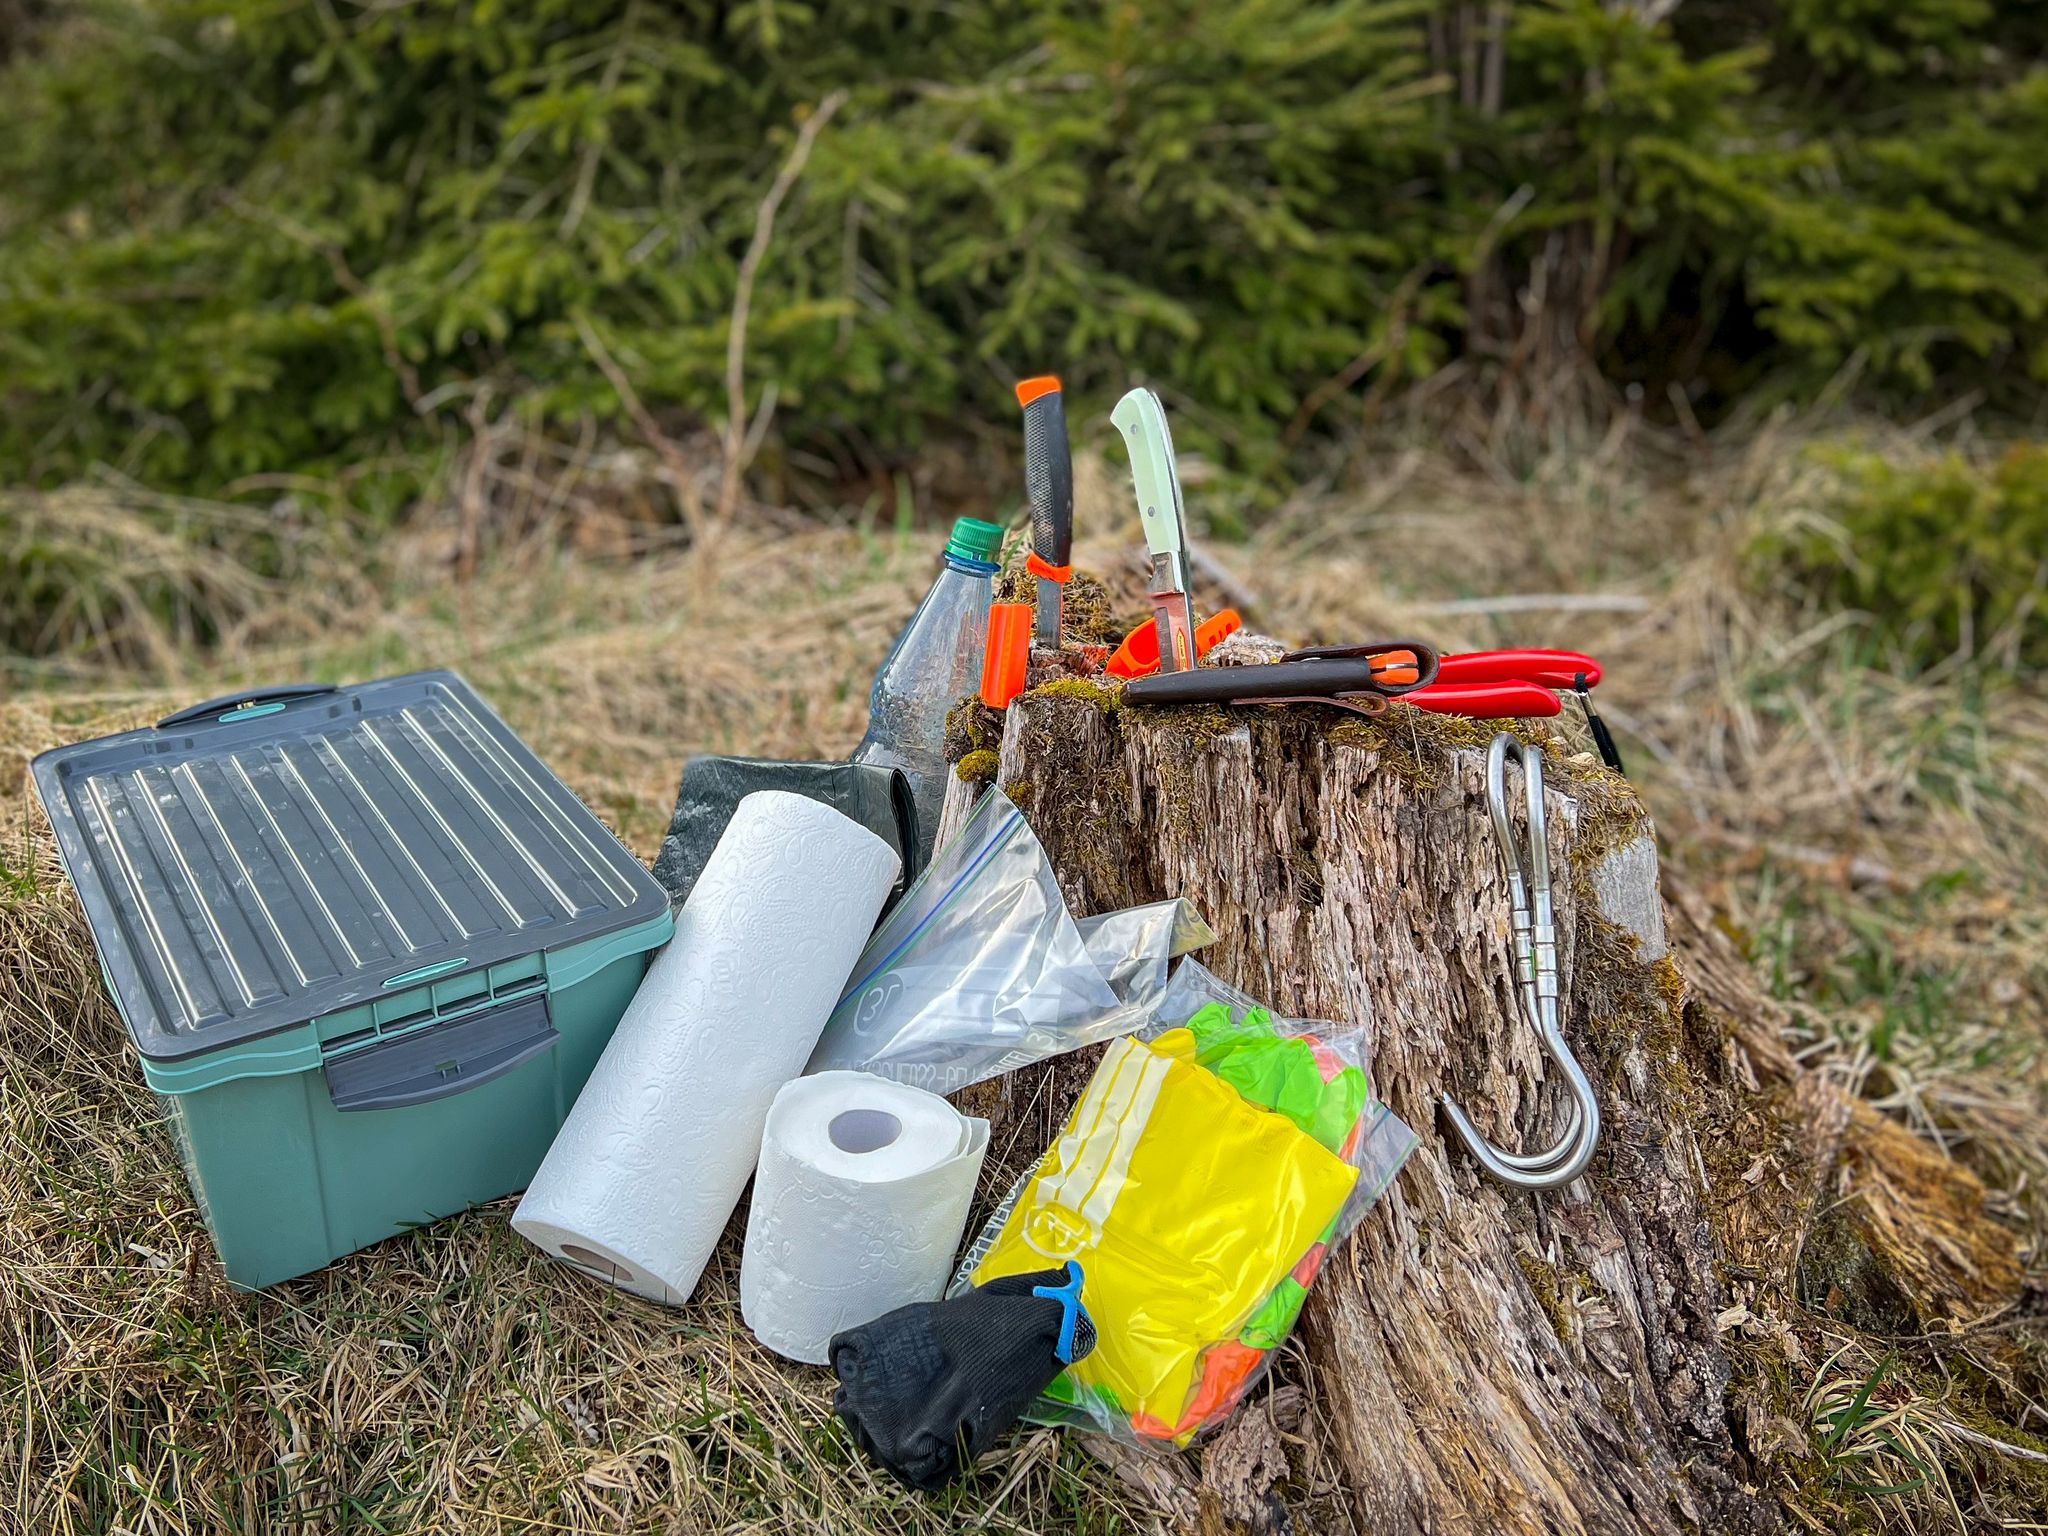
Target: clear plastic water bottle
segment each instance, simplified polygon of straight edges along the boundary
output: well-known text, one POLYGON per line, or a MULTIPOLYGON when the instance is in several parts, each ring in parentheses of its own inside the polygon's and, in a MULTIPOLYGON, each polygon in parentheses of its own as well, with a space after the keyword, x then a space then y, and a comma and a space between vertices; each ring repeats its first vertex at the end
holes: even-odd
POLYGON ((1003 533, 1000 525, 965 517, 956 520, 944 552, 944 567, 897 640, 876 678, 870 698, 870 726, 851 760, 899 768, 911 782, 924 853, 932 849, 945 792, 944 734, 947 714, 959 699, 978 690, 1003 533))

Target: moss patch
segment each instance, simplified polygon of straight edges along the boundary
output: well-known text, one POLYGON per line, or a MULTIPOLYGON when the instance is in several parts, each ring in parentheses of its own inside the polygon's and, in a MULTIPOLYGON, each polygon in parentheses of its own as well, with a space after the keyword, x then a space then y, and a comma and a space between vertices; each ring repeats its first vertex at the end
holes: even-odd
POLYGON ((1379 758, 1382 769, 1419 788, 1435 790, 1448 782, 1450 760, 1456 751, 1486 748, 1504 727, 1531 745, 1537 740, 1511 722, 1485 721, 1421 710, 1394 700, 1386 714, 1373 721, 1352 717, 1327 730, 1327 737, 1333 744, 1369 750, 1379 758))
POLYGON ((1762 1278, 1771 1287, 1755 1300, 1759 1311, 1781 1304, 1776 1285, 1786 1260, 1784 1248, 1804 1227, 1814 1191, 1799 1099, 1791 1087, 1779 1087, 1761 1094, 1746 1095, 1731 1103, 1725 1093, 1710 1096, 1711 1112, 1694 1129, 1707 1176, 1706 1215, 1716 1231, 1716 1253, 1737 1271, 1762 1278), (1751 1177, 1760 1163, 1773 1176, 1751 1177))
POLYGON ((1129 791, 1123 781, 1123 751, 1117 691, 1081 679, 1063 679, 1024 696, 1016 702, 1019 755, 1031 778, 1013 787, 1011 795, 1045 839, 1068 891, 1090 910, 1103 910, 1151 898, 1144 869, 1133 864, 1128 828, 1129 791))
POLYGON ((1113 712, 1123 707, 1122 690, 1084 678, 1068 677, 1045 683, 1030 691, 1030 697, 1080 701, 1107 712, 1113 712))
POLYGON ((1624 1074, 1628 1055, 1639 1052, 1662 1088, 1682 1105, 1685 1118, 1694 1118, 1700 1107, 1700 1092, 1685 1058, 1682 1008, 1673 1004, 1684 995, 1684 982, 1669 956, 1651 964, 1641 960, 1637 935, 1601 915, 1585 859, 1575 842, 1572 857, 1577 920, 1573 991, 1585 998, 1585 1032, 1607 1077, 1624 1074))
POLYGON ((988 708, 978 697, 971 695, 957 702, 948 713, 944 738, 944 751, 947 761, 957 763, 975 752, 999 752, 1005 719, 1002 713, 988 708))
POLYGON ((1626 779, 1601 765, 1582 763, 1565 764, 1558 759, 1554 740, 1546 750, 1547 768, 1556 767, 1563 786, 1577 804, 1576 846, 1588 861, 1598 860, 1635 842, 1651 824, 1640 796, 1626 779))
POLYGON ((1255 717, 1250 709, 1236 709, 1221 705, 1180 705, 1168 706, 1146 705, 1133 702, 1122 706, 1147 730, 1171 735, 1180 741, 1203 747, 1217 738, 1248 726, 1255 717))
POLYGON ((991 784, 999 774, 1000 756, 998 752, 985 748, 971 751, 959 759, 955 767, 956 775, 961 781, 972 784, 991 784))

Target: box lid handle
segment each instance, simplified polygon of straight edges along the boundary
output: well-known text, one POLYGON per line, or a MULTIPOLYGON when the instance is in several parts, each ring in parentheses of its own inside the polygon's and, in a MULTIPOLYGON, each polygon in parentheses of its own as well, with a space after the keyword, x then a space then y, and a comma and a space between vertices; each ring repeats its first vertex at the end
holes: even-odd
POLYGON ((247 711, 252 715, 273 713, 287 703, 306 698, 335 693, 337 686, 330 683, 297 683, 225 694, 193 705, 162 718, 155 725, 160 729, 196 723, 209 719, 226 718, 247 711))
POLYGON ((343 1112, 397 1108, 429 1102, 463 1092, 496 1079, 554 1046, 559 1036, 552 1024, 549 998, 545 993, 527 996, 330 1059, 323 1067, 333 1106, 343 1112))

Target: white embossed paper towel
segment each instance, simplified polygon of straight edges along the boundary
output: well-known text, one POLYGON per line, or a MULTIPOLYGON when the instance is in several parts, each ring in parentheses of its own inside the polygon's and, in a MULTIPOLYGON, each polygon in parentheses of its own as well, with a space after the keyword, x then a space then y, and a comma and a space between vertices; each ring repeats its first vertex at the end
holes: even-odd
POLYGON ((757 1161, 765 1118, 778 1089, 801 1072, 897 877, 898 857, 887 844, 840 812, 796 794, 765 790, 743 798, 677 921, 675 937, 656 957, 513 1216, 514 1229, 561 1260, 648 1299, 679 1306, 692 1292, 757 1161))
POLYGON ((935 1094, 862 1072, 830 1071, 798 1079, 780 1089, 768 1114, 747 1226, 740 1285, 742 1316, 763 1345, 791 1359, 824 1365, 834 1333, 869 1322, 904 1304, 938 1299, 947 1283, 989 1139, 988 1122, 964 1116, 935 1094))

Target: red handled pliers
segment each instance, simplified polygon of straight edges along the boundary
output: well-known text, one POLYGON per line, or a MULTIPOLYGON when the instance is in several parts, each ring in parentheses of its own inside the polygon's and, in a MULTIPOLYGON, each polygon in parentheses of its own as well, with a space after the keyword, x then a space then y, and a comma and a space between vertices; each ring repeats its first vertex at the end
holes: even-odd
POLYGON ((1595 658, 1575 651, 1527 649, 1491 651, 1442 656, 1436 680, 1403 696, 1404 702, 1434 712, 1459 714, 1474 718, 1553 717, 1561 712, 1560 690, 1577 693, 1603 760, 1617 772, 1622 771, 1620 757, 1604 721, 1592 708, 1589 691, 1602 680, 1602 667, 1595 658))

